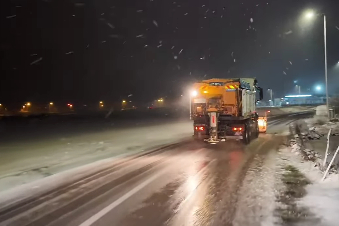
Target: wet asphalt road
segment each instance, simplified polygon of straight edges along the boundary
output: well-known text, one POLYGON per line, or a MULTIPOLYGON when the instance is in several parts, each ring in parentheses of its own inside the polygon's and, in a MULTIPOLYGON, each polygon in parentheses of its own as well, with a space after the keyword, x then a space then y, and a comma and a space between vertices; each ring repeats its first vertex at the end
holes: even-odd
POLYGON ((273 201, 269 194, 273 189, 269 190, 264 182, 275 176, 273 171, 275 154, 284 137, 273 133, 288 131, 288 124, 298 119, 306 117, 310 114, 293 114, 288 116, 269 119, 270 126, 267 134, 263 134, 246 146, 237 141, 230 141, 214 145, 191 141, 160 150, 140 157, 122 162, 118 162, 116 166, 90 178, 78 182, 46 196, 15 207, 10 211, 0 212, 0 225, 64 225, 88 226, 121 225, 131 226, 136 225, 148 226, 156 225, 259 225, 268 218, 265 214, 271 210, 269 203, 273 201))

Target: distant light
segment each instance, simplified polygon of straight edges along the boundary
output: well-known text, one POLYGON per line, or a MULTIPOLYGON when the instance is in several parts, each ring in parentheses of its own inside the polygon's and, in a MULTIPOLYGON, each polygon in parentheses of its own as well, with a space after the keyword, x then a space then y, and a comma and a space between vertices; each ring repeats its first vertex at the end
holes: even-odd
POLYGON ((73 105, 71 104, 68 106, 73 107, 73 105))
POLYGON ((28 101, 26 105, 29 106, 32 104, 29 102, 28 101))
POLYGON ((206 94, 209 92, 205 90, 205 91, 202 92, 206 94))
POLYGON ((194 97, 198 95, 198 92, 194 90, 195 91, 192 91, 191 95, 194 97))
POLYGON ((310 97, 313 95, 287 95, 289 96, 285 96, 285 98, 290 98, 297 97, 295 98, 302 97, 310 97))
POLYGON ((294 80, 295 85, 298 81, 296 80, 294 80))
POLYGON ((23 105, 23 109, 24 108, 27 106, 23 105))
POLYGON ((53 102, 48 103, 51 105, 53 105, 53 102))
POLYGON ((1 102, 0 105, 1 106, 2 106, 1 102))
POLYGON ((123 99, 122 103, 126 103, 125 99, 124 101, 123 99))
POLYGON ((103 101, 98 102, 101 104, 103 104, 103 101))
POLYGON ((320 86, 316 86, 316 90, 319 91, 323 88, 320 86))

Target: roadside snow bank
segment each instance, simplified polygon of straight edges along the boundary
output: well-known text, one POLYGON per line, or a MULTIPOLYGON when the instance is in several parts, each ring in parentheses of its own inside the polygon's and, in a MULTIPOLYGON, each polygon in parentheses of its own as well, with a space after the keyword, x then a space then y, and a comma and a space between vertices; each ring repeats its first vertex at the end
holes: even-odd
MULTIPOLYGON (((306 191, 307 189, 307 195, 303 199, 298 202, 298 205, 305 206, 307 207, 314 213, 318 216, 320 222, 316 225, 323 226, 337 226, 339 221, 339 204, 338 206, 339 200, 339 178, 337 174, 333 174, 323 182, 319 183, 315 183, 311 185, 307 186, 306 191)), ((311 225, 305 223, 305 226, 311 225)))
POLYGON ((294 144, 289 147, 284 147, 280 149, 281 160, 285 162, 285 164, 289 164, 295 167, 309 179, 313 183, 306 186, 306 195, 295 203, 299 209, 307 210, 308 214, 303 221, 297 223, 298 226, 337 226, 339 221, 339 214, 338 216, 339 208, 339 175, 332 173, 322 182, 321 181, 323 174, 317 164, 311 161, 305 160, 304 155, 300 151, 300 147, 296 144, 294 144))

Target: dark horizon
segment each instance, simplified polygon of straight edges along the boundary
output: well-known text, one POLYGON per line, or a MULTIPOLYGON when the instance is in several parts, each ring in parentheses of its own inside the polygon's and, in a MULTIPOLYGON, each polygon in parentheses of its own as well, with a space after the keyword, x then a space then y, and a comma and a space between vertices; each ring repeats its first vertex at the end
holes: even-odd
POLYGON ((35 1, 4 1, 0 2, 2 35, 0 39, 1 65, 0 102, 36 101, 40 102, 57 101, 65 101, 94 102, 100 100, 120 100, 131 94, 139 101, 147 101, 164 96, 175 97, 186 91, 189 84, 197 80, 219 77, 256 77, 263 88, 272 88, 277 96, 293 91, 293 81, 297 79, 303 90, 311 89, 318 84, 324 86, 324 66, 322 18, 317 18, 308 26, 301 26, 298 22, 301 15, 307 8, 327 14, 329 87, 331 93, 337 90, 337 76, 339 68, 334 67, 339 59, 339 17, 336 12, 338 4, 331 1, 314 1, 312 5, 307 0, 293 1, 241 1, 215 2, 186 0, 178 2, 162 2, 154 0, 117 0, 104 2, 86 1, 35 1))

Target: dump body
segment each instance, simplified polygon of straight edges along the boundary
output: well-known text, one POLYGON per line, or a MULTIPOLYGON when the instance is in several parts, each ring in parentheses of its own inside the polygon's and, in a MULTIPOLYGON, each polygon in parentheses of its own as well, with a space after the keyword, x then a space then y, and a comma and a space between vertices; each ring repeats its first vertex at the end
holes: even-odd
POLYGON ((262 89, 257 86, 257 81, 253 78, 236 78, 234 79, 214 79, 206 80, 193 84, 193 89, 191 97, 191 117, 194 121, 195 135, 202 136, 212 142, 231 138, 242 139, 246 139, 248 138, 243 136, 250 136, 253 129, 255 134, 258 131, 257 124, 258 115, 255 113, 256 97, 257 90, 259 90, 261 99, 262 97, 262 89))

